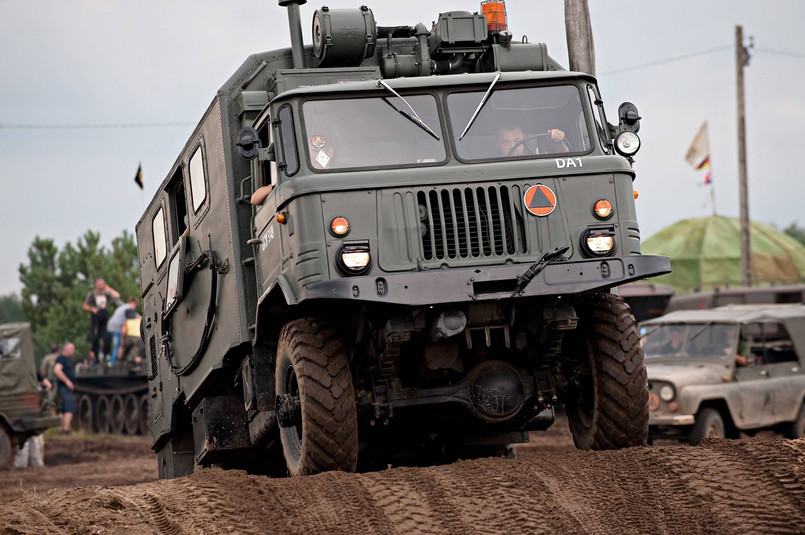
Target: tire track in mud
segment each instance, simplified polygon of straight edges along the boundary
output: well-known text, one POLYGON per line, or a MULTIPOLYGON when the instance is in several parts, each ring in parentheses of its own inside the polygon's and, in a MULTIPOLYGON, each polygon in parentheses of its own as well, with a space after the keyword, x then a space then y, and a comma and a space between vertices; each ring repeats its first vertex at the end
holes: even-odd
POLYGON ((638 447, 615 451, 536 452, 519 459, 481 459, 428 468, 401 468, 364 474, 331 472, 309 477, 272 479, 235 470, 205 469, 184 478, 118 487, 54 488, 45 494, 29 493, 0 505, 0 533, 94 533, 125 532, 132 535, 203 533, 294 533, 308 535, 321 533, 434 534, 542 533, 583 534, 666 534, 805 533, 805 440, 790 441, 750 440, 709 440, 696 447, 674 446, 638 447))

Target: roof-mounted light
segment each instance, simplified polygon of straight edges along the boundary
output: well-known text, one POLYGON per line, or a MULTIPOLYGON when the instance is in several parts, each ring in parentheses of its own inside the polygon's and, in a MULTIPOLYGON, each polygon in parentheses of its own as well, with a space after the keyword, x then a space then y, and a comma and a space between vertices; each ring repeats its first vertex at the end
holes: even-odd
POLYGON ((481 10, 486 19, 488 32, 499 32, 507 30, 507 19, 506 14, 505 1, 501 0, 485 0, 481 2, 481 10))

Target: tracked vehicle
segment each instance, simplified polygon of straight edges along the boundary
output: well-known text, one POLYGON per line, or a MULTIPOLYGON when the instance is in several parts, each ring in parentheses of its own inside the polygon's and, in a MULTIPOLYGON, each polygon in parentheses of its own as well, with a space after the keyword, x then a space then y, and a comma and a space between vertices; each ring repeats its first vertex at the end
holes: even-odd
POLYGON ((289 14, 291 48, 252 55, 220 89, 137 225, 153 442, 163 479, 189 474, 197 465, 245 468, 256 473, 302 475, 331 470, 368 470, 391 465, 439 463, 479 455, 506 454, 508 445, 528 440, 528 432, 552 425, 555 407, 564 404, 576 445, 584 450, 644 445, 648 430, 648 386, 638 334, 628 307, 610 288, 671 270, 667 257, 641 256, 631 161, 639 146, 637 109, 628 102, 619 107, 617 126, 608 124, 594 76, 565 70, 548 55, 545 44, 513 41, 501 2, 483 2, 482 13, 442 12, 432 26, 378 26, 370 8, 315 10, 311 45, 303 45, 299 0, 279 0, 289 14), (274 186, 265 199, 250 199, 274 186))

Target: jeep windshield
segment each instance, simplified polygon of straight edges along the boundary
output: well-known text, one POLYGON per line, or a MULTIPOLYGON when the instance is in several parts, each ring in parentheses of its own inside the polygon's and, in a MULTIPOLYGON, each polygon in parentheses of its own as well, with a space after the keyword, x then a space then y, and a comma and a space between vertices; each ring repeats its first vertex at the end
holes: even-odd
POLYGON ((418 165, 430 165, 442 163, 446 160, 446 149, 436 99, 431 95, 403 95, 404 99, 391 94, 380 97, 310 100, 302 104, 302 113, 309 166, 315 171, 323 171, 360 168, 379 168, 418 165))
POLYGON ((726 323, 674 323, 676 324, 647 325, 641 328, 641 340, 646 358, 674 356, 695 357, 723 357, 731 354, 737 339, 738 325, 726 323))
POLYGON ((589 128, 585 119, 579 89, 572 85, 563 85, 501 89, 498 84, 484 101, 488 88, 450 93, 446 98, 453 142, 459 159, 469 161, 520 158, 535 158, 552 157, 568 153, 586 153, 591 149, 589 128))

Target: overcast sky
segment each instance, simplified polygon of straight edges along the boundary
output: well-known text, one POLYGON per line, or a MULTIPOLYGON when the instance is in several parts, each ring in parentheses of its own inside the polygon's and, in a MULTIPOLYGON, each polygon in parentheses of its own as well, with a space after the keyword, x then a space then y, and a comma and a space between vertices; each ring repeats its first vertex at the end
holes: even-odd
MULTIPOLYGON (((139 217, 218 89, 249 54, 288 46, 287 14, 274 0, 137 0, 0 0, 0 294, 20 291, 18 268, 35 236, 54 239, 59 247, 75 241, 88 230, 99 231, 105 245, 126 230, 132 234, 139 217), (132 180, 141 161, 145 186, 141 193, 132 180)), ((698 186, 705 176, 685 164, 685 153, 702 123, 708 120, 716 204, 719 215, 738 216, 735 27, 742 24, 745 37, 755 38, 751 62, 745 73, 750 218, 784 227, 794 222, 804 227, 805 173, 798 162, 804 151, 805 99, 805 2, 801 1, 660 1, 590 0, 599 82, 610 120, 616 120, 617 105, 626 100, 636 104, 643 118, 640 134, 643 146, 636 160, 639 220, 644 239, 680 219, 711 215, 708 188, 698 186)), ((516 38, 526 35, 530 42, 546 42, 549 54, 567 67, 562 0, 508 0, 509 26, 516 38)), ((479 11, 478 2, 461 0, 367 1, 379 26, 430 24, 440 12, 455 10, 479 11)), ((305 42, 309 44, 311 14, 323 4, 310 2, 301 7, 305 42)), ((332 0, 325 4, 333 8, 359 7, 359 2, 332 0)))

